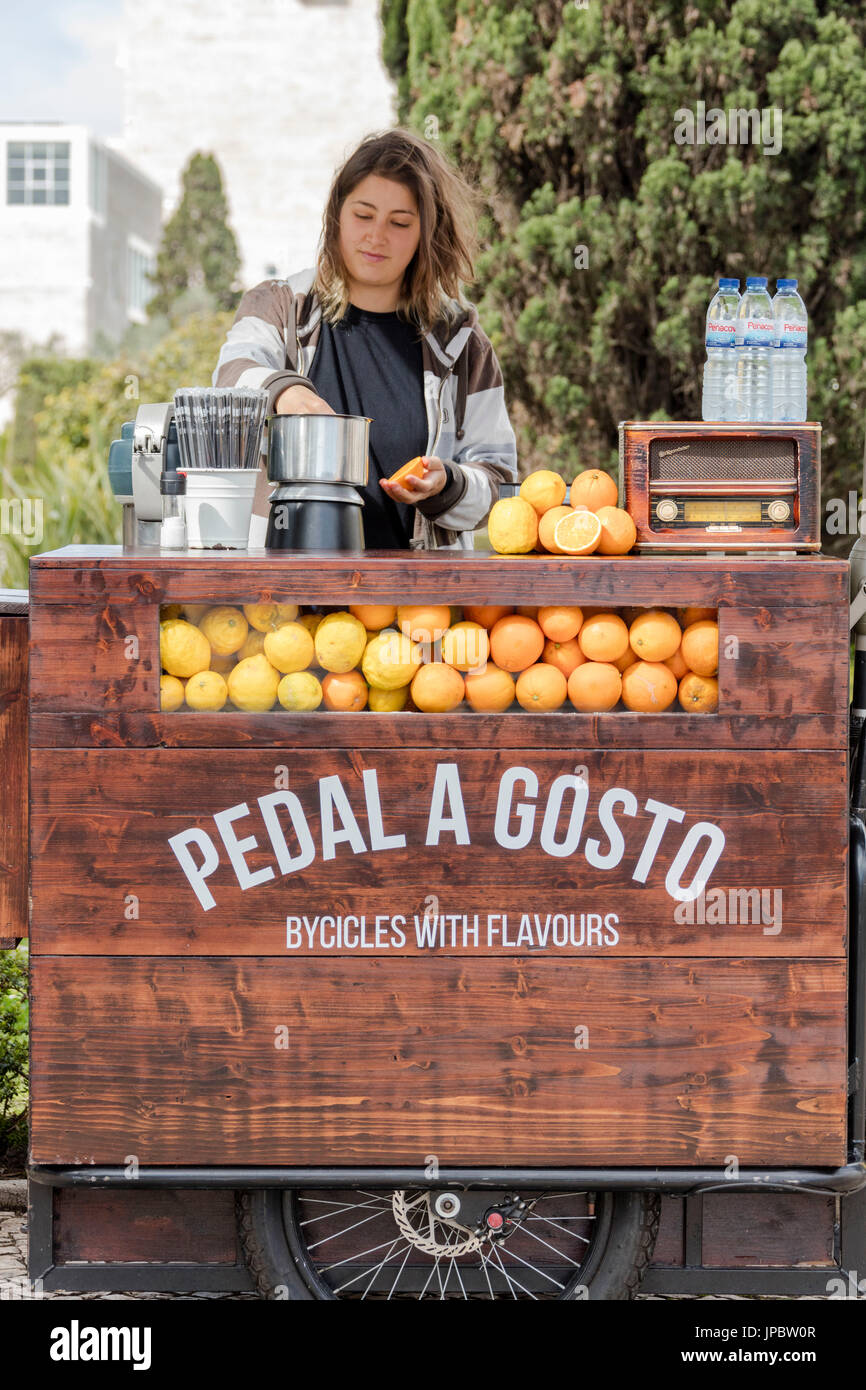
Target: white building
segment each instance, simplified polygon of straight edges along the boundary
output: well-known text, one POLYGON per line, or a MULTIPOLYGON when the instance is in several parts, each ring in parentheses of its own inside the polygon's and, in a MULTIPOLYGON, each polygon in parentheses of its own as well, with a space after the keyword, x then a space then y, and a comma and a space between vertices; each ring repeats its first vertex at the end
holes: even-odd
POLYGON ((153 264, 161 235, 162 189, 120 154, 92 136, 84 126, 51 122, 0 122, 0 175, 4 181, 0 205, 0 331, 19 332, 29 346, 40 346, 55 334, 69 355, 85 354, 102 340, 117 341, 132 322, 143 322, 147 293, 146 270, 153 264))
POLYGON ((237 238, 242 259, 241 282, 245 288, 275 274, 285 275, 314 263, 325 199, 334 172, 365 134, 394 126, 393 85, 382 63, 379 0, 212 0, 125 0, 124 38, 119 60, 124 70, 124 123, 122 140, 113 143, 166 190, 166 217, 179 202, 182 170, 193 152, 213 153, 220 166, 229 203, 229 220, 237 238))

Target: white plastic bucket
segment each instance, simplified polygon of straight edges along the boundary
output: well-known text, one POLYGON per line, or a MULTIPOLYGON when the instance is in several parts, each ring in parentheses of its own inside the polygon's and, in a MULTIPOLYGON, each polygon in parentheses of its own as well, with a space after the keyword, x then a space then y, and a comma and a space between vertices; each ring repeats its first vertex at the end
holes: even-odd
POLYGON ((216 548, 247 549, 258 469, 191 468, 177 470, 186 477, 185 510, 187 533, 188 548, 216 548))

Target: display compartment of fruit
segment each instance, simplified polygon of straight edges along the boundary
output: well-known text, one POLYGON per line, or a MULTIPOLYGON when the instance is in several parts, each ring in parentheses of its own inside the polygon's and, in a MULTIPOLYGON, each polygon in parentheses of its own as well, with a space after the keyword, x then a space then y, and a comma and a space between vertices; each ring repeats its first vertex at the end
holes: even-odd
POLYGON ((229 604, 166 604, 160 610, 160 706, 163 711, 346 711, 447 713, 566 712, 715 713, 718 708, 719 629, 717 608, 603 608, 578 604, 452 606, 446 603, 324 606, 270 602, 260 599, 229 604))

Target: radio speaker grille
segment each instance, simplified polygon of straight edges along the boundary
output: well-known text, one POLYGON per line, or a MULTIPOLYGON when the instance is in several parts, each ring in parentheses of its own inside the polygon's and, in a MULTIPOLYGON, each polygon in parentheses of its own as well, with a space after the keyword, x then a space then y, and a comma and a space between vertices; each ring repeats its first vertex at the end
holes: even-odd
POLYGON ((762 480, 795 483, 797 479, 796 456, 796 441, 791 438, 746 438, 711 436, 695 438, 657 438, 650 441, 649 473, 651 481, 713 481, 762 480))

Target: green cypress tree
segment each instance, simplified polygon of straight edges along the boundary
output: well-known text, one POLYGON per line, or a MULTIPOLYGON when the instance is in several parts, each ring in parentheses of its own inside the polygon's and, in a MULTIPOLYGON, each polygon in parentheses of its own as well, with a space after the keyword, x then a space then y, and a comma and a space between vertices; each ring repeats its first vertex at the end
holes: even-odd
POLYGON ((182 175, 183 192, 178 207, 165 225, 152 283, 156 292, 148 305, 148 316, 168 314, 179 297, 189 288, 204 287, 212 296, 219 310, 234 310, 240 296, 235 284, 241 266, 236 239, 228 223, 228 208, 218 164, 212 154, 195 153, 190 159, 182 175))

